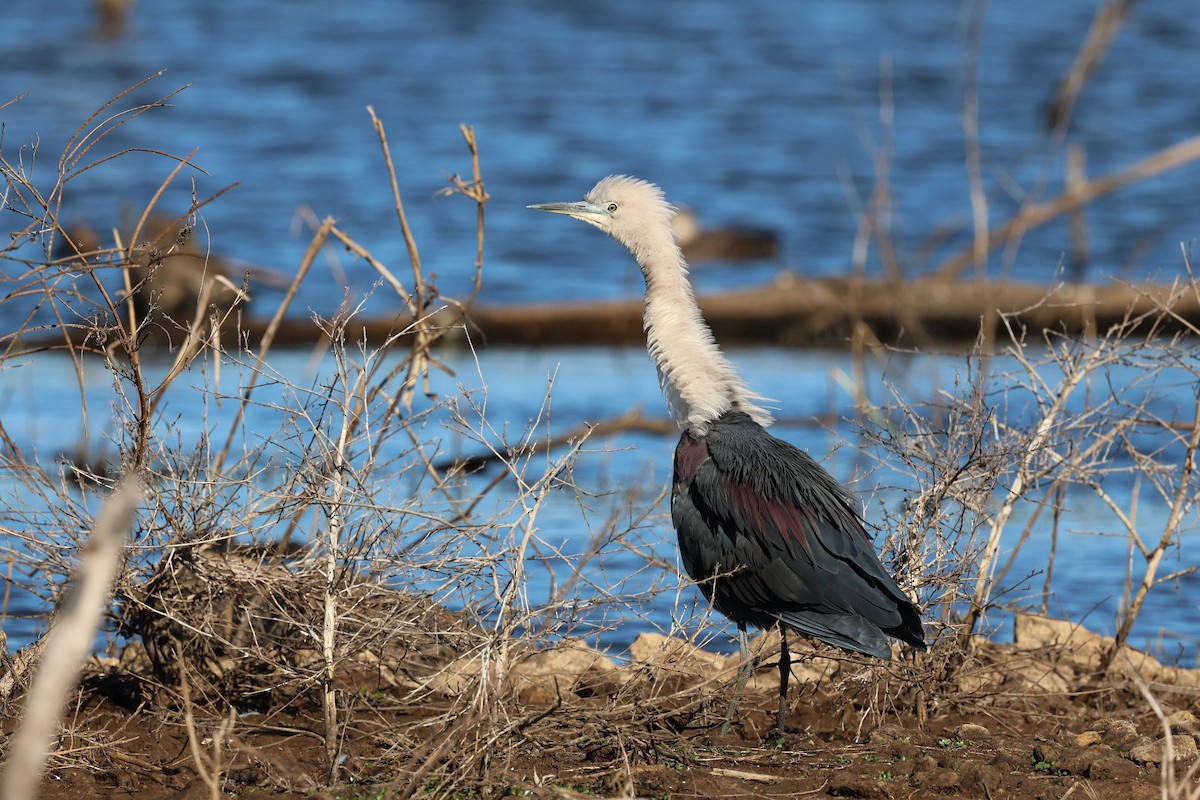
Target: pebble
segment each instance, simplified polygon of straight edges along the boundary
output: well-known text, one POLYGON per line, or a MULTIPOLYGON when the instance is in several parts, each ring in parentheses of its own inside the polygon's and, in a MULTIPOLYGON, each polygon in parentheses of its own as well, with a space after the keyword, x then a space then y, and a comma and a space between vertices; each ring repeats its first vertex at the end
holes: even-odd
POLYGON ((1166 720, 1172 733, 1179 733, 1192 734, 1200 732, 1200 721, 1190 710, 1181 710, 1175 712, 1168 716, 1166 720))
POLYGON ((1087 778, 1094 781, 1125 781, 1139 779, 1143 769, 1137 764, 1127 759, 1118 757, 1096 759, 1088 770, 1087 778))
POLYGON ((950 769, 941 769, 933 771, 924 771, 914 774, 912 782, 917 788, 942 791, 961 788, 962 776, 958 771, 950 769))
POLYGON ((965 740, 975 740, 991 736, 989 729, 981 725, 970 723, 964 723, 954 729, 954 733, 965 740))
POLYGON ((927 754, 918 759, 914 768, 914 773, 921 772, 929 772, 936 771, 939 767, 937 760, 927 754))
MULTIPOLYGON (((1160 764, 1165 760, 1166 744, 1165 738, 1148 743, 1136 746, 1130 749, 1130 758, 1137 762, 1145 764, 1160 764)), ((1174 759, 1178 761, 1186 761, 1196 758, 1198 751, 1195 738, 1188 735, 1176 735, 1172 737, 1172 742, 1174 759)))
POLYGON ((910 741, 912 736, 912 732, 898 725, 885 724, 869 732, 868 737, 868 742, 877 745, 889 744, 895 741, 910 741))
POLYGON ((1136 727, 1130 721, 1118 718, 1107 718, 1096 722, 1091 726, 1092 730, 1101 732, 1103 742, 1113 747, 1117 747, 1135 739, 1138 735, 1136 727))
POLYGON ((991 797, 995 791, 1003 784, 1003 778, 999 770, 992 766, 980 764, 973 764, 964 768, 962 772, 963 781, 960 788, 966 793, 979 796, 991 797))
POLYGON ((1094 762, 1106 752, 1112 753, 1107 748, 1101 749, 1094 748, 1090 749, 1082 747, 1068 747, 1054 763, 1053 769, 1083 777, 1089 775, 1094 762))

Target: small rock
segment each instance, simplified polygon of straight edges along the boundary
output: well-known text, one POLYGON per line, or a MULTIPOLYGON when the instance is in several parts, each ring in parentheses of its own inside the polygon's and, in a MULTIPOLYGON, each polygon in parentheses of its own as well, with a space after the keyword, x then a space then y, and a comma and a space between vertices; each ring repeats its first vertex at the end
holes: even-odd
POLYGON ((976 763, 967 766, 963 769, 961 789, 965 793, 982 797, 991 797, 1002 784, 1003 779, 999 770, 991 766, 976 763))
MULTIPOLYGON (((1089 631, 1076 623, 1035 615, 1021 614, 1014 619, 1014 643, 1019 650, 1052 650, 1067 663, 1072 664, 1086 671, 1092 671, 1099 666, 1104 648, 1110 645, 1112 640, 1089 631)), ((1043 679, 1031 681, 1036 684, 1047 682, 1043 679)))
POLYGON ((1133 761, 1114 755, 1094 760, 1089 768, 1087 777, 1094 781, 1127 781, 1139 779, 1143 770, 1133 761))
POLYGON ((1172 733, 1178 733, 1191 734, 1200 732, 1200 721, 1190 710, 1181 710, 1173 713, 1167 717, 1166 721, 1172 733))
POLYGON ((912 782, 917 788, 942 791, 941 790, 957 789, 962 784, 962 776, 958 771, 950 769, 937 769, 939 770, 917 772, 913 774, 912 782))
POLYGON ((268 778, 266 770, 258 765, 253 764, 246 767, 230 770, 226 775, 226 779, 232 784, 257 787, 262 785, 268 778))
POLYGON ((1137 729, 1130 721, 1118 718, 1107 718, 1098 721, 1091 726, 1091 730, 1098 731, 1102 734, 1102 741, 1112 747, 1117 748, 1129 742, 1138 736, 1137 729))
POLYGON ((737 659, 728 659, 717 654, 707 652, 685 641, 654 633, 642 633, 637 636, 628 649, 632 661, 650 664, 656 667, 698 672, 705 677, 714 677, 737 667, 737 659))
POLYGON ((1042 666, 1032 666, 1022 671, 1014 672, 1009 676, 1009 681, 1026 691, 1035 690, 1040 693, 1056 695, 1064 695, 1070 692, 1073 687, 1073 673, 1066 667, 1053 668, 1042 666))
POLYGON ((1152 744, 1155 740, 1152 736, 1140 735, 1126 742, 1120 748, 1113 748, 1119 751, 1129 752, 1136 748, 1146 746, 1152 744))
POLYGON ((1140 680, 1150 682, 1163 682, 1164 667, 1159 661, 1148 654, 1123 645, 1113 660, 1110 670, 1110 677, 1124 676, 1132 680, 1140 680))
POLYGON ((1103 736, 1100 731, 1089 730, 1081 733, 1075 736, 1075 745, 1082 747, 1090 747, 1099 744, 1103 741, 1103 736))
POLYGON ((1164 684, 1174 687, 1178 690, 1184 690, 1200 688, 1200 670, 1194 669, 1163 666, 1160 676, 1160 681, 1164 684))
POLYGON ((546 708, 552 706, 558 698, 562 697, 562 693, 556 693, 548 686, 539 683, 525 686, 517 692, 518 700, 525 705, 546 708))
POLYGON ((616 664, 604 655, 580 643, 564 642, 557 647, 534 651, 517 661, 509 677, 512 684, 519 692, 528 687, 537 688, 532 694, 548 696, 552 700, 557 696, 563 695, 582 684, 598 684, 617 672, 616 664))
POLYGON ((472 656, 462 656, 430 677, 428 684, 429 688, 444 695, 451 696, 462 694, 479 675, 482 669, 482 660, 478 655, 472 656))
POLYGON ((868 798, 880 796, 878 781, 861 776, 846 775, 837 777, 830 782, 827 790, 829 795, 835 797, 860 798, 868 798))
POLYGON ((906 742, 911 740, 911 733, 906 729, 899 725, 887 724, 879 727, 869 732, 868 737, 868 742, 872 744, 879 745, 889 744, 896 741, 902 741, 906 742))
POLYGON ((1066 749, 1054 763, 1053 769, 1059 771, 1083 777, 1088 775, 1095 760, 1103 755, 1104 751, 1098 748, 1090 748, 1074 746, 1066 749))
POLYGON ((1093 721, 1087 729, 1103 732, 1107 731, 1114 727, 1125 727, 1134 728, 1133 724, 1129 720, 1119 717, 1105 717, 1093 721))
POLYGON ((929 755, 924 755, 915 762, 914 769, 914 774, 922 772, 929 772, 936 771, 939 767, 937 760, 929 755))
POLYGON ((989 729, 981 725, 970 723, 963 723, 953 730, 955 734, 965 740, 977 740, 991 736, 989 729))
POLYGON ((978 694, 987 695, 994 693, 1001 687, 1005 679, 1004 673, 998 669, 975 669, 962 671, 957 678, 959 691, 965 694, 972 695, 978 694))
POLYGON ((1014 643, 1020 649, 1034 649, 1060 646, 1078 632, 1088 633, 1077 625, 1065 620, 1050 618, 1044 616, 1031 614, 1018 614, 1014 620, 1014 643))
POLYGON ((639 670, 645 670, 652 675, 656 693, 668 694, 700 684, 708 680, 729 678, 737 671, 739 657, 735 656, 729 658, 705 651, 688 642, 654 633, 642 633, 637 636, 629 648, 631 666, 639 670))
POLYGON ((883 747, 883 751, 894 760, 904 762, 914 762, 920 757, 922 752, 920 748, 910 742, 894 741, 883 747))
MULTIPOLYGON (((1134 761, 1145 764, 1162 764, 1166 756, 1166 738, 1134 747, 1130 749, 1130 758, 1134 761)), ((1177 735, 1172 737, 1173 756, 1176 761, 1186 761, 1197 757, 1197 745, 1194 737, 1186 735, 1177 735)))

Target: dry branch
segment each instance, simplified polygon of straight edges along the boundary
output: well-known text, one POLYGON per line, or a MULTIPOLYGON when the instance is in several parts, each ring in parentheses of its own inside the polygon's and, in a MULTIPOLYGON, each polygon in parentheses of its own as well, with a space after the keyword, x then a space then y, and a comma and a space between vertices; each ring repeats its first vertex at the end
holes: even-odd
MULTIPOLYGON (((1098 198, 1114 192, 1126 186, 1161 174, 1200 158, 1200 135, 1161 150, 1122 170, 1069 187, 1067 191, 1049 200, 1023 207, 1014 217, 990 232, 986 248, 991 251, 1013 239, 1019 239, 1026 232, 1073 211, 1098 198)), ((977 253, 974 245, 945 261, 933 271, 934 278, 949 281, 959 276, 963 270, 976 261, 977 253)))
POLYGON ((1089 78, 1102 63, 1113 41, 1138 0, 1105 0, 1098 8, 1081 47, 1067 73, 1059 80, 1055 95, 1046 105, 1044 118, 1047 128, 1053 132, 1064 131, 1069 125, 1077 100, 1089 78))

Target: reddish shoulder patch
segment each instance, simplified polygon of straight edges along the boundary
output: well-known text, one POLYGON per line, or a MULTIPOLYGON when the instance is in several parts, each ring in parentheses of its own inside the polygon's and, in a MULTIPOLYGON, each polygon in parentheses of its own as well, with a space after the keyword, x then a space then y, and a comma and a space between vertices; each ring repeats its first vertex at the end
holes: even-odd
POLYGON ((753 527, 753 531, 744 531, 764 540, 775 539, 789 539, 800 545, 811 560, 814 556, 807 532, 814 523, 810 510, 778 497, 767 497, 757 492, 749 484, 728 481, 731 506, 738 518, 753 527))
POLYGON ((705 437, 697 435, 686 429, 681 436, 674 455, 674 474, 676 482, 690 483, 694 479, 699 467, 710 457, 705 437))

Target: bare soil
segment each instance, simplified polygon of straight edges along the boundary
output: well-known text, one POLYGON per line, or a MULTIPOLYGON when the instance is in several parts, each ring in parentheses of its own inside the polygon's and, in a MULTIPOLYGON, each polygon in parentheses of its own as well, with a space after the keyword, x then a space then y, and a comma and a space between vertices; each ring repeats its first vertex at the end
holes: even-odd
MULTIPOLYGON (((613 797, 1014 798, 1160 798, 1164 726, 1136 684, 1147 685, 1170 716, 1180 775, 1193 755, 1199 679, 1195 671, 1172 669, 1141 654, 1109 669, 1104 680, 1089 672, 1104 640, 1065 623, 1035 620, 1013 645, 976 644, 969 654, 938 647, 920 664, 903 660, 890 665, 831 657, 831 650, 810 650, 797 667, 787 733, 772 732, 775 674, 769 648, 728 734, 721 734, 734 661, 660 636, 638 641, 621 667, 591 651, 534 650, 515 658, 511 675, 490 698, 480 694, 478 660, 459 658, 425 670, 426 679, 412 683, 378 661, 373 669, 361 661, 339 681, 340 763, 332 783, 326 773, 323 713, 318 689, 253 693, 257 699, 230 707, 199 684, 194 705, 182 703, 180 689, 156 679, 139 642, 132 643, 120 659, 96 662, 86 676, 43 788, 46 800, 106 797, 150 800, 210 797, 346 798, 514 796, 540 798, 613 797)), ((20 703, 12 703, 2 729, 11 734, 20 703)))

